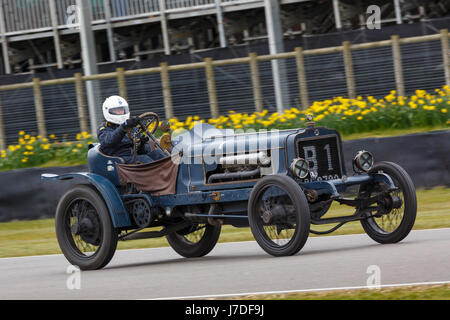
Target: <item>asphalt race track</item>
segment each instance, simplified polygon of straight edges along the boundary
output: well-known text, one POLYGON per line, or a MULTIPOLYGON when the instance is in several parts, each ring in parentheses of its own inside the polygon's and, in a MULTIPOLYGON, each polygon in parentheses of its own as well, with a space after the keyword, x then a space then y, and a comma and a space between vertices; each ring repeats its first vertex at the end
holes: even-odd
POLYGON ((68 263, 62 255, 39 256, 0 259, 0 299, 147 299, 213 296, 232 294, 329 288, 366 286, 374 266, 379 266, 381 285, 450 281, 450 228, 430 230, 414 231, 401 243, 388 245, 377 244, 364 234, 358 235, 320 237, 309 238, 301 253, 291 257, 276 258, 267 254, 254 242, 245 242, 220 244, 206 257, 195 259, 186 259, 179 256, 170 248, 164 248, 117 251, 111 263, 103 270, 80 273, 80 289, 67 289, 67 282, 71 275, 67 273, 68 263))

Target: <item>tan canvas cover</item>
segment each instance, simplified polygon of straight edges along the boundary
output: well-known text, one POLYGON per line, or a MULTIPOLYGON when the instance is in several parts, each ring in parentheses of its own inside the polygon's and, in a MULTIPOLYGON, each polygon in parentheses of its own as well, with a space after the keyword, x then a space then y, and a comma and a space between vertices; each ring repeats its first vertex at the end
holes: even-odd
POLYGON ((148 164, 122 164, 116 163, 120 184, 125 185, 129 183, 133 184, 137 190, 149 192, 153 195, 162 195, 175 194, 176 190, 176 182, 180 158, 178 154, 173 156, 165 158, 148 164))

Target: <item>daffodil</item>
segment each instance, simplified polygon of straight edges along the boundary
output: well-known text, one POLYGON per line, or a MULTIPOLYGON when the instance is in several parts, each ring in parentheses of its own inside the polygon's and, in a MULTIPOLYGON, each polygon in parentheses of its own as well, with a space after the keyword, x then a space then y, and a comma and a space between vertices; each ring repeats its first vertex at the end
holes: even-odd
POLYGON ((81 137, 84 139, 88 139, 92 137, 92 135, 87 132, 83 131, 82 133, 81 131, 81 137))

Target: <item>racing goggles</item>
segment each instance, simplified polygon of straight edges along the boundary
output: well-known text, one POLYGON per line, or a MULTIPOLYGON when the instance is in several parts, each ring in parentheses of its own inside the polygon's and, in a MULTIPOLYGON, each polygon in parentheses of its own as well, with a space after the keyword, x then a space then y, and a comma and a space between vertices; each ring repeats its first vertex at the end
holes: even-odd
POLYGON ((117 107, 111 108, 108 110, 110 114, 115 115, 121 115, 128 114, 129 112, 129 108, 124 106, 119 106, 121 107, 117 107))

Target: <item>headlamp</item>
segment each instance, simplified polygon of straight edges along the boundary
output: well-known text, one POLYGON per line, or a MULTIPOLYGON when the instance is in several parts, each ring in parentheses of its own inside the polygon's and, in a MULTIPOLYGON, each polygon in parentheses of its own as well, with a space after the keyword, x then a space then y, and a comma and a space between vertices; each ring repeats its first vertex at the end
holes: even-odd
POLYGON ((362 150, 357 153, 353 161, 354 165, 358 169, 364 172, 368 172, 372 168, 374 163, 374 159, 371 153, 367 151, 362 150))
POLYGON ((297 177, 301 179, 302 179, 306 178, 309 174, 309 165, 307 161, 301 158, 296 158, 298 159, 294 159, 291 165, 291 169, 293 174, 297 177))

